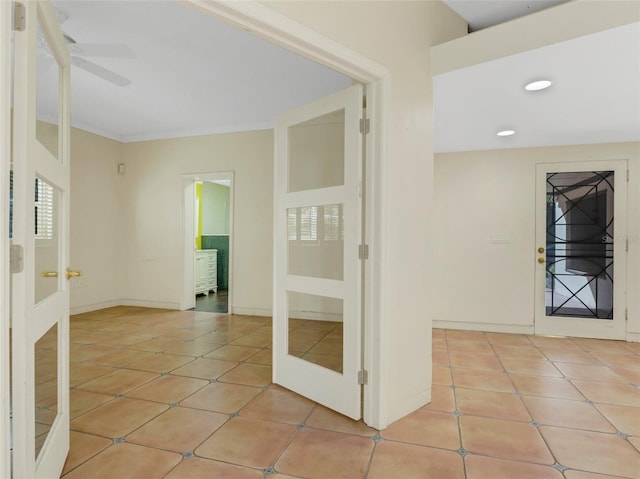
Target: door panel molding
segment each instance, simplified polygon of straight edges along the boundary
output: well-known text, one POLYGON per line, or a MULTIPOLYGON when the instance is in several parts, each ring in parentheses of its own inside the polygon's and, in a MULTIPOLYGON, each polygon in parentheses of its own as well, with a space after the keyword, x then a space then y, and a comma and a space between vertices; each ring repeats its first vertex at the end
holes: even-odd
MULTIPOLYGON (((358 383, 358 373, 362 369, 361 274, 361 262, 358 258, 358 246, 361 241, 361 201, 359 193, 362 167, 362 137, 359 131, 359 125, 362 114, 362 85, 355 85, 347 89, 281 115, 276 119, 276 131, 274 225, 274 352, 273 381, 354 419, 361 419, 361 387, 358 383), (327 165, 329 158, 335 158, 326 151, 315 173, 318 177, 327 169, 341 168, 343 173, 343 185, 327 187, 306 186, 303 191, 289 192, 293 185, 290 166, 294 157, 305 152, 290 148, 293 131, 309 139, 309 130, 324 136, 326 124, 318 124, 312 120, 337 111, 344 112, 340 128, 332 129, 331 137, 343 132, 344 138, 337 136, 343 148, 341 166, 327 165), (302 226, 299 222, 300 208, 342 204, 342 239, 335 240, 342 251, 340 279, 300 275, 292 272, 289 265, 292 260, 292 243, 303 249, 310 262, 322 261, 319 255, 324 247, 319 233, 304 246, 304 240, 297 237, 302 226), (323 310, 328 321, 336 315, 329 305, 337 300, 342 307, 342 319, 340 341, 342 367, 339 371, 302 359, 289 350, 293 336, 292 325, 305 320, 299 315, 292 292, 299 301, 304 297, 308 301, 302 309, 304 313, 314 313, 313 307, 318 307, 321 314, 323 310), (296 239, 292 240, 289 221, 295 218, 296 239), (291 208, 298 211, 293 217, 288 216, 291 208)), ((318 232, 323 223, 318 215, 318 232)), ((303 160, 308 160, 315 155, 306 155, 303 160)))
POLYGON ((23 2, 26 10, 26 30, 15 33, 13 145, 14 179, 13 241, 24 247, 24 270, 12 275, 12 293, 13 441, 13 478, 33 479, 58 477, 62 470, 69 446, 69 289, 65 274, 69 259, 70 113, 70 62, 67 47, 57 22, 52 4, 46 0, 23 2), (58 90, 58 108, 57 151, 50 152, 39 142, 36 131, 37 85, 36 80, 37 34, 44 35, 58 67, 59 76, 55 86, 58 90), (58 273, 51 280, 56 287, 47 292, 48 296, 36 304, 35 285, 40 273, 35 271, 36 265, 46 267, 37 263, 34 227, 35 215, 34 178, 41 178, 54 187, 51 221, 52 237, 36 241, 51 241, 52 258, 46 269, 58 273), (36 371, 42 371, 54 377, 57 383, 56 408, 47 410, 46 436, 39 437, 36 446, 36 371), (55 362, 50 359, 45 366, 35 357, 37 343, 40 354, 55 355, 55 362), (45 337, 50 330, 56 336, 45 337))

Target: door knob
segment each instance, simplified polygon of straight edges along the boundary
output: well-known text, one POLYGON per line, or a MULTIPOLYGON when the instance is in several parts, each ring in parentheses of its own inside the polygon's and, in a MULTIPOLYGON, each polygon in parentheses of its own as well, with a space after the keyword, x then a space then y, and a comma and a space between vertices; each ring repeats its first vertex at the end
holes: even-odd
POLYGON ((540 257, 537 259, 538 263, 542 264, 545 263, 545 259, 541 257, 540 257))
POLYGON ((58 276, 58 272, 54 271, 46 271, 42 273, 41 272, 41 276, 45 278, 57 278, 58 276))
POLYGON ((539 247, 537 250, 540 254, 544 253, 545 249, 543 247, 539 247))
MULTIPOLYGON (((81 276, 81 272, 77 271, 72 271, 68 268, 67 267, 66 273, 66 277, 68 280, 74 277, 78 277, 81 276)), ((57 273, 56 274, 57 276, 57 273)))

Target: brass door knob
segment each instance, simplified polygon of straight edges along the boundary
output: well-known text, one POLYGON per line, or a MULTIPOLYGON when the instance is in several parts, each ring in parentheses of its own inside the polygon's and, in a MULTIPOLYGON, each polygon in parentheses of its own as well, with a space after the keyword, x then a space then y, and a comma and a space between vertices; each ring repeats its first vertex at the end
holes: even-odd
POLYGON ((54 271, 46 271, 41 273, 41 276, 45 278, 57 278, 58 276, 58 272, 54 271))
POLYGON ((81 276, 81 272, 77 271, 72 271, 68 268, 67 267, 66 273, 66 277, 68 280, 74 277, 78 277, 81 276))
POLYGON ((540 257, 537 259, 538 263, 542 264, 545 263, 545 259, 541 257, 540 257))
POLYGON ((537 250, 540 254, 544 253, 545 249, 543 247, 539 247, 537 250))

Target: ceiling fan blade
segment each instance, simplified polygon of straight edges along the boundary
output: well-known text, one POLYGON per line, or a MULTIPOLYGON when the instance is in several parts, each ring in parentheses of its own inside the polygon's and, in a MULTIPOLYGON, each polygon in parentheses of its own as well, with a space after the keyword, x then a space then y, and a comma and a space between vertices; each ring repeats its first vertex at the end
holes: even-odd
POLYGON ((99 65, 79 57, 71 57, 71 63, 75 66, 99 77, 109 82, 121 87, 129 85, 132 81, 99 65))
POLYGON ((119 44, 80 43, 69 43, 68 48, 71 55, 87 56, 92 57, 102 57, 125 58, 136 58, 135 54, 128 46, 119 44))

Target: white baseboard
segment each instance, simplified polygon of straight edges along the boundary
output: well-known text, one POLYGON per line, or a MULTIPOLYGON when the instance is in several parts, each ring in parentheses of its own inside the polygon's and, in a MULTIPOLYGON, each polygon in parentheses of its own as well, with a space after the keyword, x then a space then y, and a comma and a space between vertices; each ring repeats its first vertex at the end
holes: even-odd
POLYGON ((308 311, 290 311, 289 316, 290 318, 306 320, 329 321, 339 322, 343 322, 343 317, 341 314, 333 313, 327 313, 308 311))
POLYGON ((113 300, 109 301, 80 306, 70 307, 70 315, 80 314, 94 311, 108 308, 122 305, 121 300, 113 300))
MULTIPOLYGON (((176 310, 180 310, 180 303, 152 301, 137 300, 129 299, 119 299, 110 301, 91 304, 87 305, 70 307, 70 315, 79 314, 119 306, 129 306, 176 310)), ((264 308, 247 308, 235 307, 232 314, 239 315, 259 316, 272 317, 272 310, 264 308)))
POLYGON ((246 308, 234 306, 233 309, 233 314, 238 315, 257 316, 272 317, 272 310, 264 308, 246 308))
MULTIPOLYGON (((322 320, 342 322, 342 316, 334 313, 324 313, 305 311, 291 311, 291 317, 296 319, 313 320, 322 320)), ((272 310, 263 308, 253 308, 233 307, 233 315, 239 315, 258 316, 267 317, 272 317, 272 310)))
POLYGON ((406 416, 421 407, 427 404, 431 401, 431 396, 432 388, 430 387, 410 397, 402 399, 401 401, 394 402, 390 402, 387 417, 387 424, 383 425, 382 430, 390 424, 406 416))
POLYGON ((450 329, 491 332, 504 333, 527 334, 534 334, 534 325, 522 325, 498 323, 478 322, 451 321, 433 320, 433 328, 450 329))
POLYGON ((161 309, 180 310, 181 303, 177 302, 171 302, 149 301, 128 299, 124 299, 120 301, 120 305, 125 306, 130 306, 152 308, 161 309))
MULTIPOLYGON (((504 333, 527 334, 531 335, 535 334, 534 325, 518 325, 498 323, 478 322, 448 321, 433 320, 432 324, 433 328, 476 331, 504 333)), ((631 332, 627 330, 625 340, 629 342, 640 342, 640 332, 631 332)))
POLYGON ((180 310, 180 303, 167 302, 147 301, 124 299, 118 299, 120 300, 115 300, 74 307, 70 307, 70 315, 78 314, 119 306, 129 306, 161 309, 180 310))
POLYGON ((640 332, 631 332, 627 331, 626 334, 626 341, 631 342, 640 342, 640 332))

